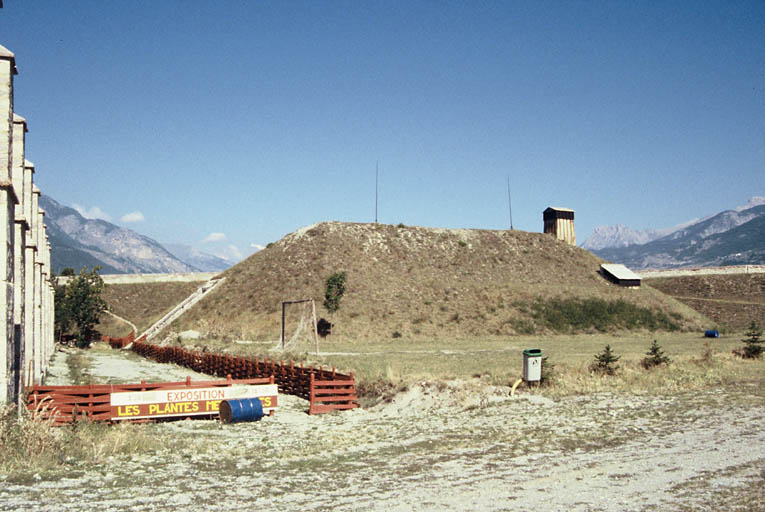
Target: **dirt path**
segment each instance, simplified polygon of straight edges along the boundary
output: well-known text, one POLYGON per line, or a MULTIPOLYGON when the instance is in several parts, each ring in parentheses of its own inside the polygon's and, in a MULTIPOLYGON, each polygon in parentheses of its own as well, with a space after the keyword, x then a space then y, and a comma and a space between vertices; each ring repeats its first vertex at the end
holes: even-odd
POLYGON ((106 310, 105 313, 122 322, 126 324, 131 328, 134 333, 138 333, 138 331, 137 327, 133 323, 126 319, 117 315, 114 313, 110 311, 106 310))
MULTIPOLYGON (((376 408, 321 416, 306 416, 307 402, 285 395, 276 416, 258 422, 224 426, 212 421, 190 421, 130 427, 147 430, 167 442, 167 447, 155 453, 102 460, 100 464, 83 467, 75 464, 63 474, 46 476, 31 482, 8 480, 0 486, 0 509, 49 510, 226 510, 436 510, 605 510, 765 510, 765 391, 755 386, 667 396, 616 396, 603 394, 554 400, 534 394, 509 395, 509 390, 475 381, 450 383, 445 390, 423 383, 376 408)), ((136 371, 163 377, 187 370, 133 360, 121 352, 93 352, 93 376, 108 368, 119 380, 127 379, 136 371)))
POLYGON ((688 296, 670 295, 674 298, 680 300, 693 300, 710 302, 728 304, 752 305, 759 306, 765 305, 765 302, 758 302, 737 300, 710 298, 688 296))

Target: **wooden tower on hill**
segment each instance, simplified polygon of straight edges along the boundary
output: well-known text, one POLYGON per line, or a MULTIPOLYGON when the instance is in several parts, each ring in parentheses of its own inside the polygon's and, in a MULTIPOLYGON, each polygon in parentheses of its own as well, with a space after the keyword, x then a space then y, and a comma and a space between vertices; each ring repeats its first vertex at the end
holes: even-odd
POLYGON ((549 207, 543 211, 544 229, 544 233, 548 233, 563 241, 575 246, 576 240, 574 226, 574 210, 556 207, 549 207))

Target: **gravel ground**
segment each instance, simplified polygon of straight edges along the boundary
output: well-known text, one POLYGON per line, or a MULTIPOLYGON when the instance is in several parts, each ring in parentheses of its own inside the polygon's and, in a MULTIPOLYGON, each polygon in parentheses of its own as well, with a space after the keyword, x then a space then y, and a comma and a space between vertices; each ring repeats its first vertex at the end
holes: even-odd
MULTIPOLYGON (((93 466, 74 462, 65 473, 38 476, 28 481, 6 477, 0 489, 0 510, 165 510, 180 507, 184 510, 254 510, 271 506, 284 510, 489 510, 674 511, 697 510, 765 510, 765 391, 756 386, 661 396, 621 396, 602 394, 556 399, 522 392, 510 398, 508 388, 489 386, 477 379, 437 386, 425 383, 413 387, 390 402, 368 409, 308 417, 306 401, 283 395, 276 415, 257 422, 224 426, 215 421, 188 421, 137 426, 168 442, 166 448, 153 453, 111 458, 93 466)), ((91 351, 91 374, 96 382, 111 381, 183 379, 188 370, 149 362, 121 352, 91 351)), ((51 371, 64 375, 66 354, 59 353, 51 371)))

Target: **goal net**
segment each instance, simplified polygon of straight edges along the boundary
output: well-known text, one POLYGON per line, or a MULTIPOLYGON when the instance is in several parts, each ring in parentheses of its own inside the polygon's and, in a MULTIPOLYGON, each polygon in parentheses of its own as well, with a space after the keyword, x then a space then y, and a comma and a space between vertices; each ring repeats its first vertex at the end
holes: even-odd
POLYGON ((315 305, 313 299, 303 299, 305 300, 282 301, 281 337, 276 348, 277 350, 295 352, 309 352, 315 350, 318 354, 318 339, 316 335, 316 328, 315 305))

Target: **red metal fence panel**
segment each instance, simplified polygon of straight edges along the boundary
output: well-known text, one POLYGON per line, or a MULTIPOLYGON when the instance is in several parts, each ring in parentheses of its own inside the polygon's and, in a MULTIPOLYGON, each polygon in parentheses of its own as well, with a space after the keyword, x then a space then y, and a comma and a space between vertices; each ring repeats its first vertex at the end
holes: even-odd
POLYGON ((139 384, 120 384, 68 386, 50 386, 36 385, 31 388, 27 398, 27 408, 43 420, 50 420, 57 425, 69 423, 83 416, 92 421, 113 421, 111 402, 112 393, 135 391, 174 390, 184 390, 204 388, 223 388, 235 385, 251 385, 276 384, 272 376, 263 378, 233 379, 210 381, 192 381, 189 377, 185 381, 173 382, 147 383, 143 381, 139 384))
POLYGON ((273 376, 280 392, 309 400, 309 414, 314 414, 358 408, 358 399, 355 389, 355 379, 353 373, 348 375, 321 368, 298 366, 291 362, 279 361, 223 354, 218 354, 201 351, 190 351, 180 347, 166 347, 145 343, 143 337, 132 342, 132 350, 145 357, 164 363, 174 363, 191 369, 198 372, 221 377, 229 375, 236 379, 242 379, 273 376))

